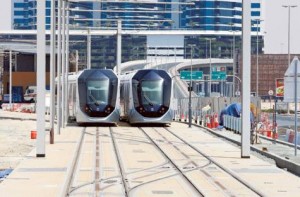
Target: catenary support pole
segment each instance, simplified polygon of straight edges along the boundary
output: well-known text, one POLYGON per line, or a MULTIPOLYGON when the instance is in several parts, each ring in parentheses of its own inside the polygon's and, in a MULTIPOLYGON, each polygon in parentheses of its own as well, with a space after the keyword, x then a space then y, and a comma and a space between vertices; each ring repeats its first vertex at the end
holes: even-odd
POLYGON ((121 58, 122 42, 122 37, 121 33, 122 29, 122 23, 120 19, 117 22, 117 75, 120 75, 121 70, 120 66, 121 68, 121 58))
POLYGON ((250 77, 249 73, 251 73, 251 62, 250 55, 251 49, 250 51, 251 43, 250 44, 251 36, 251 0, 243 0, 242 5, 243 14, 242 15, 242 60, 242 95, 242 128, 241 151, 241 157, 244 158, 250 158, 250 126, 251 128, 250 121, 250 77))
POLYGON ((12 108, 12 95, 13 97, 12 88, 12 50, 10 50, 9 53, 9 107, 10 111, 14 110, 12 108))
POLYGON ((211 85, 212 79, 212 72, 211 57, 211 39, 209 39, 209 52, 210 50, 209 55, 209 69, 210 67, 209 72, 210 72, 209 75, 209 81, 210 79, 209 84, 209 97, 211 97, 211 89, 212 83, 211 85))
POLYGON ((78 50, 75 51, 76 55, 76 73, 78 73, 78 66, 79 62, 77 61, 79 61, 79 57, 78 50))
POLYGON ((295 145, 294 143, 295 149, 295 156, 297 156, 298 135, 298 131, 297 118, 297 103, 298 99, 297 96, 298 98, 297 89, 297 81, 298 73, 297 75, 298 69, 298 62, 300 61, 294 61, 295 65, 294 72, 294 101, 295 105, 294 112, 294 117, 295 121, 294 119, 295 131, 295 145))
POLYGON ((56 130, 58 134, 60 134, 61 128, 61 90, 61 53, 62 55, 61 48, 61 27, 61 21, 62 23, 61 16, 61 10, 62 0, 58 0, 58 36, 58 40, 57 45, 58 45, 57 64, 57 128, 56 130))
POLYGON ((45 0, 40 0, 38 1, 37 2, 37 109, 37 133, 36 156, 39 157, 45 157, 45 101, 45 87, 46 83, 45 82, 46 60, 45 55, 46 57, 46 45, 45 22, 45 11, 46 9, 45 4, 46 4, 45 0))
POLYGON ((62 116, 61 127, 64 128, 65 128, 65 95, 66 92, 65 87, 65 71, 66 63, 65 65, 66 57, 66 21, 66 16, 65 12, 66 8, 66 2, 63 0, 62 5, 62 81, 62 102, 62 116))
POLYGON ((87 69, 91 69, 91 31, 92 30, 88 29, 87 40, 87 69))
POLYGON ((51 44, 50 59, 50 89, 51 93, 50 102, 50 144, 53 144, 54 142, 54 127, 55 109, 55 69, 56 52, 55 47, 56 49, 56 34, 55 36, 56 28, 56 23, 55 4, 55 0, 52 0, 51 3, 51 38, 50 36, 51 41, 50 46, 51 44))
POLYGON ((68 120, 69 113, 68 96, 68 82, 69 64, 69 3, 67 0, 66 5, 66 39, 66 50, 65 57, 66 55, 65 70, 65 98, 64 96, 65 102, 64 100, 65 108, 64 106, 65 112, 65 119, 64 117, 65 123, 64 122, 65 126, 66 127, 68 120))

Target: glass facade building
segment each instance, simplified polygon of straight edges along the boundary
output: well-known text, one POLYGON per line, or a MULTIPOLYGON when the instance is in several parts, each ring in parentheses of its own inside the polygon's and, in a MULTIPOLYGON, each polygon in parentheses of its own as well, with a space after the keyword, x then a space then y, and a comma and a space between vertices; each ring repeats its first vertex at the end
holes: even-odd
MULTIPOLYGON (((214 58, 232 58, 240 52, 241 42, 240 34, 242 29, 242 0, 191 0, 192 4, 180 3, 188 1, 172 0, 143 0, 129 1, 77 2, 70 2, 70 29, 83 29, 88 28, 115 29, 117 25, 117 19, 122 19, 122 29, 130 29, 169 30, 173 29, 192 30, 196 30, 203 34, 195 36, 184 36, 182 46, 159 46, 149 45, 149 37, 145 36, 122 35, 122 62, 133 60, 147 59, 152 55, 153 57, 162 56, 174 56, 181 54, 183 58, 201 58, 208 58, 210 54, 208 39, 213 38, 211 49, 211 56, 214 58), (191 44, 195 46, 193 56, 190 49, 191 44), (172 50, 174 54, 170 54, 172 50)), ((101 67, 111 68, 115 66, 116 62, 116 36, 92 36, 92 67, 101 67)), ((14 29, 36 29, 36 4, 37 0, 13 0, 13 25, 14 29)), ((262 14, 261 0, 252 0, 251 8, 252 30, 253 35, 252 40, 252 53, 256 53, 256 44, 259 43, 259 53, 262 53, 263 41, 260 19, 262 14), (259 31, 258 42, 256 35, 259 31)), ((80 60, 86 62, 86 37, 83 36, 77 39, 85 44, 76 44, 76 37, 70 43, 71 50, 79 50, 80 60)), ((50 0, 46 0, 46 28, 50 30, 50 0)))
MULTIPOLYGON (((179 1, 171 0, 156 0, 146 1, 140 0, 140 2, 136 1, 96 2, 70 2, 70 16, 71 24, 77 27, 90 26, 107 28, 116 26, 116 19, 122 19, 122 29, 178 29, 176 28, 210 31, 241 31, 242 15, 242 0, 192 0, 192 4, 178 4, 179 1)), ((14 29, 36 29, 36 4, 37 0, 13 0, 14 29)), ((261 17, 261 0, 252 0, 251 9, 251 16, 253 20, 261 17)), ((46 0, 46 21, 47 29, 50 29, 50 0, 46 0)), ((256 32, 256 26, 251 29, 256 32)))

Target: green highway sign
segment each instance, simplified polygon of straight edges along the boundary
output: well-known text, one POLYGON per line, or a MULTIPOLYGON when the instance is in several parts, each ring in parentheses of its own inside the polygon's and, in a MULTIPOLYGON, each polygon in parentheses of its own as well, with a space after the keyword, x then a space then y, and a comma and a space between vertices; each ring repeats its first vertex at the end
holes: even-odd
POLYGON ((180 79, 185 80, 191 80, 191 76, 192 77, 192 80, 202 80, 203 76, 203 72, 201 71, 193 71, 192 74, 192 76, 190 71, 181 71, 180 74, 180 79))
POLYGON ((226 80, 227 74, 226 76, 226 72, 218 71, 212 71, 211 80, 226 80))

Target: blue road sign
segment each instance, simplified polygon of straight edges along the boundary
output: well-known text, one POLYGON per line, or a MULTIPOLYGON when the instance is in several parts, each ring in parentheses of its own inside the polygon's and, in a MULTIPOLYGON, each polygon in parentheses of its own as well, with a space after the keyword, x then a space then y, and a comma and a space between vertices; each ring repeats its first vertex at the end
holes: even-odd
POLYGON ((181 71, 180 74, 180 79, 185 80, 191 80, 191 78, 192 76, 192 80, 202 80, 203 76, 203 72, 201 71, 194 71, 193 70, 192 75, 191 77, 191 72, 189 71, 181 71))

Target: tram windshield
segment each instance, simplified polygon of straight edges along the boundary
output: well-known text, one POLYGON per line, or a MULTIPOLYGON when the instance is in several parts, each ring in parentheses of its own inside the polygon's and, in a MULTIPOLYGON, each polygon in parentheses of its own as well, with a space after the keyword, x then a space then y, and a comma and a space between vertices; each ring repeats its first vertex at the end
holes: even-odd
POLYGON ((162 105, 163 103, 163 80, 157 80, 153 81, 142 81, 141 85, 142 89, 142 101, 143 105, 151 105, 149 106, 158 105, 162 105))
POLYGON ((105 80, 101 81, 88 81, 87 84, 87 98, 88 104, 94 104, 98 105, 102 104, 106 104, 108 103, 109 89, 109 80, 105 80))

